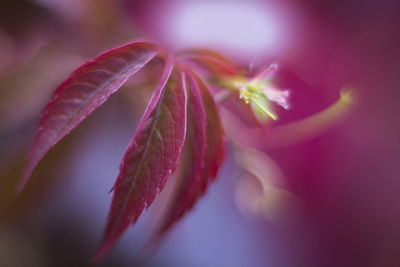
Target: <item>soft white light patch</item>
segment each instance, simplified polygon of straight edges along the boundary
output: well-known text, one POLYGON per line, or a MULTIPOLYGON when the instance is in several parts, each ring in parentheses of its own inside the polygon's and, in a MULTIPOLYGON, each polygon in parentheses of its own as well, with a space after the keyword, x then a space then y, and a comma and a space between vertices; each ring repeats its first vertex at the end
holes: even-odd
POLYGON ((172 15, 172 19, 167 27, 169 28, 170 37, 181 46, 211 46, 219 48, 231 50, 233 52, 244 54, 243 56, 264 54, 273 52, 279 45, 282 41, 282 31, 280 22, 276 11, 256 2, 245 1, 241 2, 223 1, 224 2, 208 1, 206 2, 188 2, 180 4, 172 15))

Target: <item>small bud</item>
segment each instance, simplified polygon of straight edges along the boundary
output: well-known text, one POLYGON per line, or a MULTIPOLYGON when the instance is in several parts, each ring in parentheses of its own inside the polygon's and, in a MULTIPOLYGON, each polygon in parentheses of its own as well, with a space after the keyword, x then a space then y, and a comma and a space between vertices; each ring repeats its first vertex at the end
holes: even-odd
POLYGON ((259 120, 264 121, 269 117, 276 121, 277 116, 272 109, 270 103, 273 102, 288 110, 289 107, 288 98, 290 94, 288 90, 281 91, 274 88, 268 80, 278 69, 278 64, 271 64, 269 67, 260 72, 251 79, 241 76, 236 77, 223 83, 230 88, 239 91, 239 99, 241 99, 247 104, 251 104, 253 112, 259 120))

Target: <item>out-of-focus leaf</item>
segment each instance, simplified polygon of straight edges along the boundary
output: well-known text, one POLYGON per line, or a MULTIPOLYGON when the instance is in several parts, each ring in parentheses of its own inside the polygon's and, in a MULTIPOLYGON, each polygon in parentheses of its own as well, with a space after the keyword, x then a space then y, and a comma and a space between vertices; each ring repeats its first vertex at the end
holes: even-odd
POLYGON ((131 223, 135 223, 143 210, 151 204, 155 197, 164 186, 167 180, 175 170, 183 148, 186 131, 186 96, 183 73, 177 70, 170 76, 174 64, 168 61, 159 86, 154 93, 137 129, 126 151, 122 161, 118 178, 114 187, 114 193, 104 237, 99 250, 93 260, 98 261, 110 250, 120 236, 131 223))
POLYGON ((218 53, 214 51, 206 49, 189 49, 181 51, 176 55, 183 60, 196 63, 203 67, 209 71, 214 75, 216 74, 221 75, 234 75, 239 73, 239 69, 232 61, 218 53))
POLYGON ((36 134, 31 150, 29 158, 20 187, 21 191, 37 165, 47 152, 66 135, 75 128, 90 114, 107 100, 109 96, 115 92, 125 83, 127 79, 138 71, 157 54, 157 47, 151 43, 143 42, 133 42, 126 45, 104 52, 74 71, 70 77, 59 86, 53 95, 50 101, 43 111, 39 122, 36 134))
POLYGON ((42 44, 57 39, 68 32, 66 25, 61 18, 39 3, 35 3, 31 0, 1 0, 0 5, 0 75, 9 74, 21 67, 35 56, 42 44))
POLYGON ((235 143, 242 146, 257 147, 257 148, 268 149, 283 147, 298 143, 318 135, 329 129, 342 120, 353 110, 356 97, 354 90, 347 89, 342 91, 339 99, 330 106, 319 112, 303 119, 293 122, 281 125, 265 128, 257 126, 255 127, 250 127, 237 117, 233 112, 226 108, 221 108, 221 113, 226 131, 229 138, 235 143))
POLYGON ((284 173, 277 163, 270 157, 263 152, 258 150, 240 146, 236 146, 234 155, 237 165, 247 172, 239 181, 236 193, 236 201, 240 210, 245 215, 255 215, 276 223, 284 223, 289 222, 290 217, 289 215, 294 213, 299 208, 298 204, 298 200, 295 195, 283 188, 286 182, 284 173), (259 183, 254 184, 253 178, 259 183))
POLYGON ((21 133, 15 132, 13 136, 5 140, 12 143, 20 142, 23 145, 17 146, 12 150, 6 148, 0 151, 0 228, 4 225, 14 225, 20 220, 24 221, 29 213, 35 214, 36 209, 46 201, 48 196, 57 189, 59 185, 65 185, 60 183, 68 174, 67 163, 77 146, 76 140, 81 137, 82 130, 84 131, 91 125, 89 123, 79 130, 74 132, 59 142, 56 149, 49 151, 49 155, 43 159, 43 164, 40 164, 32 176, 32 180, 27 185, 21 193, 17 194, 18 182, 18 178, 20 178, 24 170, 24 159, 26 155, 29 144, 21 133))
POLYGON ((71 72, 76 66, 82 64, 83 59, 81 57, 67 53, 53 46, 48 45, 42 47, 34 57, 23 66, 12 70, 6 75, 0 77, 0 135, 10 133, 19 129, 35 121, 43 106, 48 102, 49 95, 54 91, 54 86, 58 84, 60 80, 65 79, 65 73, 71 72), (18 109, 14 108, 18 105, 18 109))

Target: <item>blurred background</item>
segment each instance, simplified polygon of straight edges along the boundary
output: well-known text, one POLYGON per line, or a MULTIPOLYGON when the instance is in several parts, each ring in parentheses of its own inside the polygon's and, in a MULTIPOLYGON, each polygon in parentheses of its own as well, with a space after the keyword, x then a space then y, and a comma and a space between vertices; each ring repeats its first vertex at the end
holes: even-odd
POLYGON ((400 266, 400 148, 399 91, 400 2, 393 0, 303 0, 235 1, 87 0, 0 0, 0 266, 87 266, 101 239, 111 201, 110 190, 118 173, 119 163, 128 142, 145 107, 142 99, 151 92, 150 88, 138 88, 141 81, 130 81, 48 155, 35 173, 24 192, 18 198, 15 192, 28 152, 40 112, 57 86, 78 66, 102 51, 136 39, 146 39, 154 41, 171 51, 193 46, 211 48, 231 57, 239 64, 250 68, 278 61, 284 66, 275 79, 279 87, 291 89, 291 110, 279 112, 281 117, 278 125, 304 118, 322 110, 337 100, 342 86, 350 85, 358 89, 355 109, 339 123, 313 138, 288 146, 265 149, 261 160, 274 175, 270 175, 276 197, 257 214, 250 212, 242 193, 244 180, 247 175, 235 162, 235 147, 229 146, 226 161, 217 180, 189 214, 173 228, 157 251, 146 257, 139 251, 156 226, 160 211, 166 200, 163 193, 135 227, 129 228, 101 266, 284 266, 400 266))

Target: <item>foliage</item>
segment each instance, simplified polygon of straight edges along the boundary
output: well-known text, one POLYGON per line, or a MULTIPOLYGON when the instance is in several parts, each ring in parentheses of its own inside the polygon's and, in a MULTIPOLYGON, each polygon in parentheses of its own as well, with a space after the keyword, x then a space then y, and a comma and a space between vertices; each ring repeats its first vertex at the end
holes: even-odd
MULTIPOLYGON (((244 105, 245 112, 258 122, 260 130, 269 119, 277 120, 277 116, 273 110, 273 102, 285 108, 289 108, 288 101, 289 91, 276 90, 269 81, 270 76, 277 70, 277 65, 272 65, 253 75, 235 65, 228 59, 213 51, 198 49, 185 50, 171 55, 151 42, 137 41, 104 52, 74 71, 55 91, 51 99, 41 114, 33 144, 20 187, 22 189, 43 157, 59 142, 100 106, 130 78, 150 63, 158 60, 162 62, 163 68, 161 76, 140 122, 128 146, 120 166, 120 172, 112 190, 114 194, 103 240, 94 260, 98 261, 107 254, 130 224, 134 224, 144 209, 149 207, 180 163, 182 166, 171 202, 155 238, 161 238, 168 229, 193 207, 199 198, 205 193, 210 182, 216 178, 225 157, 225 146, 226 140, 218 104, 231 97, 240 105, 244 105)), ((306 127, 313 128, 312 121, 306 127)))

